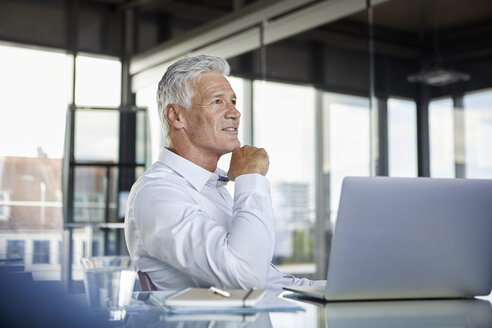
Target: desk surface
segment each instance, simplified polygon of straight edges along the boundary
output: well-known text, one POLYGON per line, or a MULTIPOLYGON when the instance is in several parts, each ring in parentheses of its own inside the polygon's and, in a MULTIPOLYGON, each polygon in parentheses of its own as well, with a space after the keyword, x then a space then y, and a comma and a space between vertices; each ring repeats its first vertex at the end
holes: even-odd
POLYGON ((320 303, 307 300, 296 299, 295 294, 284 292, 283 296, 290 299, 294 298, 305 310, 296 312, 278 312, 262 313, 249 317, 216 315, 201 316, 171 316, 150 305, 144 310, 129 311, 125 319, 124 327, 132 328, 157 327, 213 327, 292 328, 296 327, 341 328, 396 328, 401 327, 410 328, 492 328, 492 305, 489 299, 428 300, 395 301, 355 302, 340 302, 320 303))

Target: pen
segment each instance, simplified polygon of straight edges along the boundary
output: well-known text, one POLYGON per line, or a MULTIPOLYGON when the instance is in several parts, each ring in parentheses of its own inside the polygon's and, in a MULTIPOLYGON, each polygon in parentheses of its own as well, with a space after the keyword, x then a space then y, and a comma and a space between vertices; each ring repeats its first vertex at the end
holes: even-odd
POLYGON ((224 297, 229 297, 231 296, 230 293, 224 290, 211 286, 209 289, 210 292, 218 294, 224 297))

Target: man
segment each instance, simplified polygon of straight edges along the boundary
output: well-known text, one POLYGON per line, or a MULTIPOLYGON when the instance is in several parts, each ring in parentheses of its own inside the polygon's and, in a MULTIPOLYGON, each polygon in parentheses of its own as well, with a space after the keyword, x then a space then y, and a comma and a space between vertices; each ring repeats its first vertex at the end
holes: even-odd
POLYGON ((238 138, 238 128, 241 115, 236 108, 236 96, 225 76, 229 74, 229 66, 224 59, 210 56, 198 56, 180 60, 168 68, 159 84, 157 94, 159 115, 168 139, 168 147, 162 149, 159 158, 132 187, 126 210, 125 235, 130 254, 139 269, 147 273, 157 288, 161 290, 191 287, 207 287, 213 285, 226 288, 280 288, 285 285, 309 285, 321 283, 282 274, 270 263, 273 255, 274 243, 273 214, 271 204, 269 183, 265 176, 270 165, 266 150, 247 146, 241 147, 238 138), (216 166, 221 155, 232 152, 230 168, 227 174, 216 166), (235 183, 234 200, 224 187, 227 182, 226 176, 235 183))

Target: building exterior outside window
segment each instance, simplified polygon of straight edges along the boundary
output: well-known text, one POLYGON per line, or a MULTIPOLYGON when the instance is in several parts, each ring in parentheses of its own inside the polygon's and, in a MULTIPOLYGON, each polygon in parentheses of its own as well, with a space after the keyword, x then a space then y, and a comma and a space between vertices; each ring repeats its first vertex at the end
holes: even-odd
POLYGON ((48 240, 34 240, 33 243, 33 252, 32 263, 35 264, 49 264, 50 262, 50 241, 48 240))
MULTIPOLYGON (((63 220, 62 205, 62 162, 67 108, 72 102, 74 57, 65 53, 46 50, 36 50, 0 44, 0 89, 10 91, 0 93, 0 140, 4 141, 0 150, 0 258, 23 258, 26 271, 31 272, 34 280, 61 280, 62 246, 56 246, 62 243, 63 220), (26 86, 29 86, 29 96, 26 96, 26 86)), ((77 62, 76 97, 80 105, 119 106, 120 97, 121 64, 119 60, 78 55, 77 62), (94 80, 94 72, 98 72, 98 78, 94 80)), ((78 190, 83 203, 94 205, 90 210, 81 209, 80 216, 97 218, 93 212, 97 212, 100 201, 99 195, 94 195, 94 190, 78 190)), ((85 240, 89 246, 91 237, 81 228, 74 231, 72 238, 74 245, 85 240)), ((78 266, 81 254, 89 254, 90 247, 86 246, 77 256, 78 266)), ((109 139, 100 137, 100 146, 109 139)), ((80 148, 78 155, 84 155, 85 148, 80 148)), ((104 120, 99 120, 98 125, 104 124, 104 120)))
POLYGON ((25 253, 24 240, 7 240, 7 258, 10 259, 24 259, 25 253))

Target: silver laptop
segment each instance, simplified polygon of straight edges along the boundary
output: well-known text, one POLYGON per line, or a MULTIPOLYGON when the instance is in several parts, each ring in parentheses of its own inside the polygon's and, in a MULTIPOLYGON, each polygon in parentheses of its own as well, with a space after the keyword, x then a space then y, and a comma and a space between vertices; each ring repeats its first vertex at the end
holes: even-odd
POLYGON ((488 295, 492 288, 492 180, 472 179, 401 178, 382 177, 346 177, 343 182, 339 208, 329 260, 326 287, 284 287, 284 289, 297 292, 306 296, 328 300, 412 299, 473 297, 479 295, 488 295))

